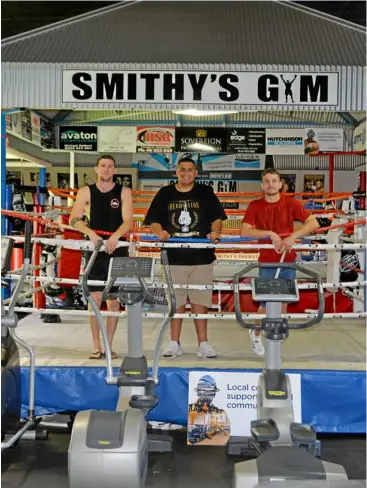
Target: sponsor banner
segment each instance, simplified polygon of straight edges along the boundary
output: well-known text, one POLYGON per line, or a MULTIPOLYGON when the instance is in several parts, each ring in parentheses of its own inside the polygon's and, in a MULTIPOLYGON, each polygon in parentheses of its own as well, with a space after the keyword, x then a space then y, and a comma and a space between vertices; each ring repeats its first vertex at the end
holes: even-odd
MULTIPOLYGON (((251 421, 257 420, 258 388, 259 373, 235 372, 220 372, 212 370, 208 371, 189 371, 189 378, 187 443, 191 445, 225 445, 230 436, 250 436, 251 421)), ((289 374, 292 393, 292 402, 295 422, 302 422, 301 391, 301 378, 299 374, 289 374)), ((283 399, 287 392, 278 387, 267 393, 276 400, 283 399)))
POLYGON ((31 112, 31 120, 32 138, 32 142, 37 143, 35 144, 40 145, 40 117, 33 112, 31 112))
POLYGON ((102 153, 118 152, 135 153, 136 151, 136 127, 124 126, 98 126, 98 151, 102 153))
POLYGON ((362 151, 366 150, 366 122, 362 122, 358 127, 357 126, 354 132, 353 143, 353 150, 356 151, 362 151))
POLYGON ((308 73, 245 71, 218 72, 154 71, 115 71, 62 69, 62 103, 99 103, 104 102, 121 103, 176 104, 255 105, 285 105, 338 106, 339 76, 337 72, 308 73))
POLYGON ((13 115, 10 114, 6 115, 6 131, 12 131, 12 116, 13 115))
POLYGON ((197 167, 198 174, 196 178, 198 181, 203 180, 212 180, 261 181, 261 171, 264 167, 265 163, 265 156, 245 155, 235 155, 216 153, 203 154, 193 153, 175 153, 169 154, 147 153, 145 154, 137 154, 132 166, 138 168, 138 175, 139 179, 153 179, 157 180, 162 179, 175 178, 176 167, 178 162, 185 156, 187 156, 194 160, 197 167))
POLYGON ((59 131, 59 148, 62 149, 72 151, 97 151, 97 127, 89 126, 60 126, 59 131))
POLYGON ((22 137, 26 139, 31 141, 32 139, 32 130, 31 113, 29 109, 26 109, 25 111, 21 113, 21 133, 22 137))
POLYGON ((230 153, 259 154, 265 154, 265 128, 232 128, 227 130, 227 151, 230 153))
POLYGON ((323 128, 311 128, 307 129, 304 129, 304 153, 308 155, 313 155, 324 152, 334 152, 343 151, 343 139, 344 141, 343 129, 323 128))
POLYGON ((12 133, 16 135, 22 135, 22 114, 20 113, 16 113, 11 115, 12 121, 12 133))
POLYGON ((165 179, 160 180, 148 179, 149 180, 141 179, 139 177, 139 190, 149 191, 153 191, 157 192, 164 186, 168 185, 171 182, 168 180, 163 180, 165 179))
POLYGON ((45 148, 52 149, 56 148, 56 142, 55 131, 54 127, 52 123, 44 120, 41 117, 40 122, 40 140, 41 146, 45 148))
POLYGON ((137 126, 136 145, 136 152, 140 153, 141 152, 157 152, 164 153, 168 152, 170 153, 174 150, 175 144, 175 127, 146 127, 137 126))
POLYGON ((210 151, 215 152, 226 152, 226 130, 223 128, 211 127, 213 128, 202 128, 180 127, 176 128, 175 147, 175 151, 185 151, 206 152, 210 151))
POLYGON ((266 155, 304 155, 304 129, 266 129, 266 155))

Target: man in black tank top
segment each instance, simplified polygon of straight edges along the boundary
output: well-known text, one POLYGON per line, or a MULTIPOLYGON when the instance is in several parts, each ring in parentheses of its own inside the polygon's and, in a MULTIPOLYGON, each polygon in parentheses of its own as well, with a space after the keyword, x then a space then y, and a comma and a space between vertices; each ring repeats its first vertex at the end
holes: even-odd
MULTIPOLYGON (((107 231, 113 233, 105 242, 105 251, 100 252, 90 274, 90 280, 107 281, 109 262, 111 257, 128 255, 128 247, 117 247, 119 240, 125 240, 121 237, 133 228, 133 206, 131 189, 117 185, 113 181, 113 177, 116 172, 115 161, 111 155, 103 155, 98 158, 95 169, 97 176, 97 183, 79 189, 74 207, 71 213, 69 221, 70 225, 89 237, 95 246, 101 238, 95 231, 107 231), (89 217, 89 226, 82 220, 86 212, 89 217)), ((93 342, 93 351, 89 359, 101 359, 104 355, 104 351, 101 345, 100 330, 95 316, 90 316, 90 320, 93 342)), ((118 321, 117 317, 107 317, 106 328, 112 351, 112 344, 118 321)), ((92 287, 92 295, 100 308, 101 304, 103 286, 92 287)), ((109 311, 118 311, 120 307, 118 300, 107 300, 107 307, 109 311)), ((117 358, 116 353, 112 352, 112 359, 117 358)))

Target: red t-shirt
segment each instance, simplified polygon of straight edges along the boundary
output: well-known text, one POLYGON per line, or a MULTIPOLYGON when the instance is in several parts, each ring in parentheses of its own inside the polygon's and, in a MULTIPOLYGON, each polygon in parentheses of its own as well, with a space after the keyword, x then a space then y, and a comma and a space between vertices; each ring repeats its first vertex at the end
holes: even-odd
MULTIPOLYGON (((312 213, 305 209, 302 203, 294 198, 290 198, 283 195, 276 203, 268 203, 264 198, 253 201, 249 204, 242 222, 250 225, 259 230, 271 230, 279 235, 291 233, 294 231, 294 221, 299 221, 304 222, 312 213)), ((259 262, 279 262, 281 257, 275 250, 267 249, 260 249, 259 262)), ((284 261, 289 262, 296 260, 296 252, 292 250, 286 254, 284 261)), ((257 241, 261 244, 269 243, 271 240, 263 240, 257 241)))

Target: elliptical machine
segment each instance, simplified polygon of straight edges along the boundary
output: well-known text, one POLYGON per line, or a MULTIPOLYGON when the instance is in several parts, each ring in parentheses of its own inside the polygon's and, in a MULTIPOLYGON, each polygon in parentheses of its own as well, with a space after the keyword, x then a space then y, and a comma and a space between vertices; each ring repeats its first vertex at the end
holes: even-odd
POLYGON ((244 322, 241 311, 239 280, 255 268, 274 268, 274 263, 269 264, 251 264, 235 275, 233 281, 236 318, 241 327, 248 329, 262 329, 265 339, 265 368, 260 376, 258 384, 258 395, 257 420, 251 422, 251 437, 230 437, 227 444, 227 455, 249 455, 256 458, 235 464, 232 488, 248 488, 272 482, 304 480, 344 481, 348 479, 344 467, 317 459, 317 446, 316 433, 312 426, 294 422, 291 387, 289 378, 281 368, 281 343, 288 337, 290 329, 304 329, 322 321, 325 303, 320 275, 300 265, 285 263, 277 263, 275 267, 293 269, 309 276, 316 282, 319 302, 319 308, 317 316, 303 323, 291 325, 281 314, 281 303, 299 302, 299 294, 296 280, 276 278, 272 279, 252 278, 252 297, 254 301, 266 302, 266 317, 261 320, 261 325, 244 322))
MULTIPOLYGON (((27 439, 46 440, 49 432, 37 428, 38 422, 35 415, 34 401, 35 393, 35 355, 31 346, 17 336, 15 332, 18 322, 18 318, 14 310, 19 295, 22 289, 29 271, 31 260, 31 244, 32 222, 26 222, 24 240, 24 260, 20 278, 12 295, 8 309, 5 311, 4 302, 1 303, 1 333, 2 355, 2 374, 1 378, 2 386, 2 435, 1 452, 15 445, 20 438, 27 439), (21 424, 21 395, 19 354, 18 345, 24 347, 29 354, 30 359, 28 416, 26 422, 21 424)), ((1 269, 2 275, 6 275, 10 267, 10 259, 14 241, 11 237, 1 237, 2 263, 1 269)), ((8 288, 8 283, 1 281, 1 286, 8 288)))
POLYGON ((119 386, 119 394, 116 411, 101 411, 91 410, 79 412, 75 419, 70 442, 68 460, 69 488, 100 488, 104 486, 111 488, 141 488, 145 486, 148 467, 148 452, 172 452, 172 439, 168 436, 147 434, 146 414, 159 402, 155 392, 155 385, 158 381, 159 358, 165 331, 176 310, 174 290, 166 252, 162 249, 162 259, 169 294, 169 314, 163 321, 158 337, 154 357, 152 376, 148 374, 147 360, 143 353, 142 334, 142 303, 151 300, 146 281, 154 278, 154 259, 139 257, 118 257, 110 259, 109 278, 103 293, 102 300, 106 298, 114 284, 120 284, 117 295, 118 300, 127 307, 128 322, 127 327, 128 353, 122 363, 117 378, 113 374, 110 346, 103 317, 90 292, 87 281, 92 267, 104 242, 100 241, 93 252, 82 279, 83 293, 91 306, 99 324, 105 346, 107 366, 106 383, 119 386))

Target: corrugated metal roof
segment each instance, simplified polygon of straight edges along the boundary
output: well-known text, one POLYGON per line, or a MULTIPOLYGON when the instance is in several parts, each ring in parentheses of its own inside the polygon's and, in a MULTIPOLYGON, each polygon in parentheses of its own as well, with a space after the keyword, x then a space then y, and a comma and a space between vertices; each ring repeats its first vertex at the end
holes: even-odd
MULTIPOLYGON (((274 158, 274 165, 279 170, 321 170, 325 171, 329 170, 329 157, 325 156, 311 157, 306 155, 298 156, 276 155, 274 158)), ((363 163, 365 159, 365 156, 355 155, 336 155, 334 162, 334 170, 341 171, 352 171, 363 163)))
POLYGON ((147 1, 143 2, 126 2, 89 14, 2 41, 2 62, 38 62, 59 63, 63 62, 124 63, 239 63, 243 64, 364 66, 366 45, 365 30, 352 24, 287 2, 265 1, 194 1, 188 2, 147 1))
POLYGON ((90 122, 105 122, 110 121, 116 123, 121 122, 126 123, 130 122, 152 123, 169 122, 176 125, 179 121, 182 125, 189 124, 201 125, 208 123, 222 125, 225 119, 226 125, 231 125, 249 123, 263 123, 268 124, 274 122, 284 123, 285 125, 304 126, 308 124, 314 124, 326 126, 331 124, 337 126, 337 125, 346 126, 345 120, 336 112, 325 112, 311 111, 307 112, 295 111, 264 111, 242 112, 235 114, 227 114, 224 119, 222 115, 214 115, 198 117, 183 115, 179 116, 172 111, 166 110, 90 110, 88 111, 76 111, 70 113, 67 119, 63 120, 62 124, 71 123, 86 124, 90 122))

